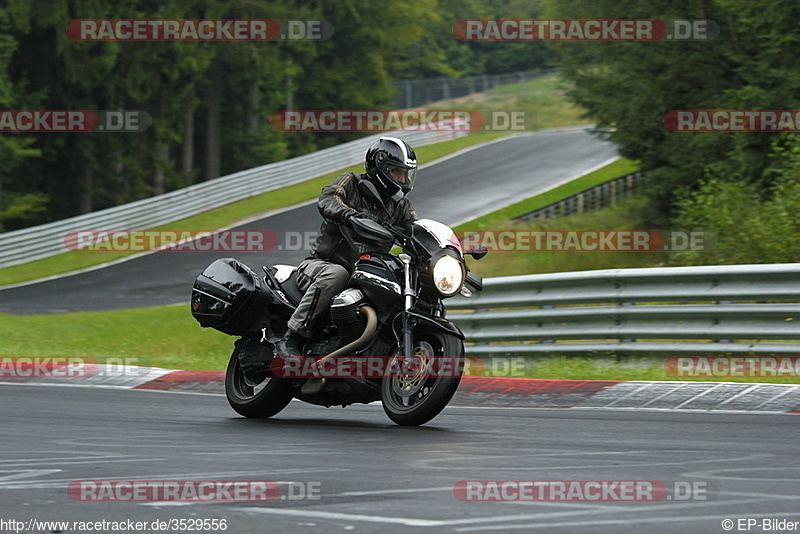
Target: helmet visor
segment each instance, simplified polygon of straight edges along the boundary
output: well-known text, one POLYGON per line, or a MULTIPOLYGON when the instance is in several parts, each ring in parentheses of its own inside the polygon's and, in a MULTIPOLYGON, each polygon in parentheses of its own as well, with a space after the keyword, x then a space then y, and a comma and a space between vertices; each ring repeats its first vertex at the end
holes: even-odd
POLYGON ((406 192, 410 191, 413 187, 417 171, 416 167, 411 168, 399 167, 401 166, 388 165, 386 171, 388 177, 400 186, 406 192))

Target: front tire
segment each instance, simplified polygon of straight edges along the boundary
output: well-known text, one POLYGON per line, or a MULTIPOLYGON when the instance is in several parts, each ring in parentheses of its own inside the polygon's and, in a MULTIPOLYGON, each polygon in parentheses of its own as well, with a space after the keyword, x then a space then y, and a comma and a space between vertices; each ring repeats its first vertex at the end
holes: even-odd
POLYGON ((242 370, 239 360, 239 352, 241 348, 237 346, 232 353, 225 375, 225 386, 226 396, 231 407, 240 415, 250 418, 268 418, 274 416, 285 408, 293 398, 293 392, 290 380, 273 377, 269 377, 256 385, 246 378, 242 370))
POLYGON ((422 425, 437 416, 451 400, 459 384, 464 365, 464 348, 462 340, 451 334, 437 330, 423 329, 414 332, 414 359, 411 363, 404 361, 401 350, 394 355, 389 366, 389 374, 382 379, 381 393, 384 411, 391 420, 399 425, 410 426, 422 425), (433 368, 433 373, 425 372, 433 368))

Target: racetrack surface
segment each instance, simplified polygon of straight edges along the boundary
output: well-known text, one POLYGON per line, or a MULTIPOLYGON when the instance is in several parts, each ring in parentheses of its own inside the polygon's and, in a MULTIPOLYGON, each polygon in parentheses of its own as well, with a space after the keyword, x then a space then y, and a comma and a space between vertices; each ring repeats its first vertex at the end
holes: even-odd
POLYGON ((797 419, 790 415, 766 415, 555 409, 449 407, 425 427, 408 428, 392 425, 378 404, 327 409, 294 402, 272 420, 246 420, 235 415, 222 396, 103 388, 1 385, 3 447, 0 451, 0 518, 17 520, 104 521, 226 518, 229 532, 584 532, 607 533, 676 532, 723 532, 722 520, 743 518, 799 520, 797 419), (81 480, 260 480, 279 482, 282 497, 273 501, 182 504, 74 501, 65 493, 69 483, 81 480), (672 497, 653 502, 462 502, 453 494, 454 485, 465 480, 642 480, 663 482, 672 497), (318 488, 317 499, 288 500, 289 488, 318 488), (703 489, 684 501, 671 492, 677 486, 703 489))
MULTIPOLYGON (((167 251, 144 255, 104 268, 47 281, 0 290, 0 312, 22 314, 109 310, 175 304, 188 302, 192 283, 203 268, 217 258, 234 256, 258 271, 263 264, 298 264, 308 253, 307 249, 286 250, 297 243, 296 236, 316 233, 322 221, 314 202, 242 225, 238 230, 264 230, 274 232, 280 249, 269 252, 241 252, 167 251)), ((617 155, 615 147, 598 136, 579 129, 570 131, 521 135, 475 148, 425 169, 424 161, 411 197, 419 216, 454 225, 538 193, 601 164, 617 155)), ((204 230, 187 227, 187 231, 204 230)))

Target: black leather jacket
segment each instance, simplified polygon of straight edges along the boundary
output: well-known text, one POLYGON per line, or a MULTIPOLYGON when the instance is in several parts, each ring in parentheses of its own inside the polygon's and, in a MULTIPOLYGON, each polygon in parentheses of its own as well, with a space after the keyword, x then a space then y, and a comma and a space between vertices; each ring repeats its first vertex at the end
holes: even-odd
MULTIPOLYGON (((366 252, 376 252, 374 244, 357 243, 357 249, 352 248, 342 233, 349 217, 355 215, 370 218, 382 223, 388 223, 403 227, 406 231, 410 231, 410 225, 419 218, 407 197, 398 202, 384 202, 389 214, 373 199, 363 194, 358 187, 358 181, 368 179, 366 174, 345 173, 341 175, 330 184, 324 187, 318 201, 318 208, 324 220, 321 226, 320 235, 314 244, 309 258, 322 259, 336 263, 351 270, 358 256, 366 252)), ((380 252, 389 252, 390 246, 380 252)))

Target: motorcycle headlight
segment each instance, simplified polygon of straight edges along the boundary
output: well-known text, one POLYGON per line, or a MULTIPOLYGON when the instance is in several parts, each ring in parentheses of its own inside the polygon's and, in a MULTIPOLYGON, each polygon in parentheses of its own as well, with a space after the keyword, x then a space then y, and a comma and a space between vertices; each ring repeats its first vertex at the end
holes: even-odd
POLYGON ((434 284, 439 292, 446 297, 456 294, 462 287, 464 280, 464 269, 462 264, 455 258, 449 255, 443 255, 435 263, 433 269, 433 278, 434 284))

